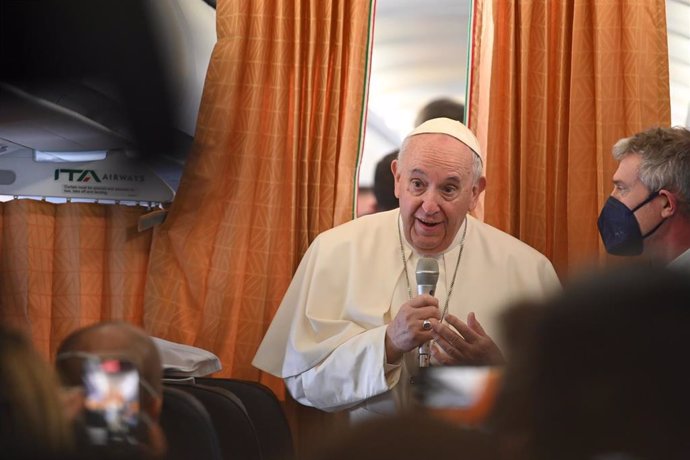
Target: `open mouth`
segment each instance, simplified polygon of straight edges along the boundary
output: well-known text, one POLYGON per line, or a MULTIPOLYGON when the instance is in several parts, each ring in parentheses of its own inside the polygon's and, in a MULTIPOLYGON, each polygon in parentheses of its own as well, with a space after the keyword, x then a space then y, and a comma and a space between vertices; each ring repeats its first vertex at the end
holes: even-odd
POLYGON ((441 222, 437 222, 422 220, 424 219, 417 218, 417 220, 422 226, 422 227, 431 229, 441 224, 441 222))

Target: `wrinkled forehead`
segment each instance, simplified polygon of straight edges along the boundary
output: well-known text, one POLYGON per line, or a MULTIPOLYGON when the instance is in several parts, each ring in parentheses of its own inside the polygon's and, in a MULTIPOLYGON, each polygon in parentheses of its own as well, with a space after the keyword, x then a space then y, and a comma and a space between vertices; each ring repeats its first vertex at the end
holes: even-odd
POLYGON ((641 155, 636 153, 630 153, 622 157, 618 164, 618 166, 613 175, 613 181, 616 182, 632 183, 637 181, 639 177, 641 161, 641 155))
POLYGON ((443 163, 449 166, 454 166, 464 168, 471 165, 474 160, 474 152, 463 143, 451 136, 437 133, 426 133, 407 138, 401 148, 399 156, 400 162, 405 167, 413 167, 418 164, 423 165, 427 163, 443 163))

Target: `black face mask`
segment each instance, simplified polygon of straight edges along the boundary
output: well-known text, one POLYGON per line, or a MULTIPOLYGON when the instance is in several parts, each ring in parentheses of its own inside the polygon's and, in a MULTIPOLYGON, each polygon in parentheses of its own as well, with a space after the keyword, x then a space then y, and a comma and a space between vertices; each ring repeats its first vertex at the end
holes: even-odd
POLYGON ((643 240, 655 232, 665 220, 664 218, 659 224, 646 234, 642 236, 639 224, 633 213, 651 201, 659 195, 659 191, 654 191, 645 200, 634 208, 630 209, 624 204, 616 198, 610 196, 604 205, 598 219, 598 227, 603 242, 608 253, 615 255, 619 255, 632 256, 641 254, 643 250, 643 240))

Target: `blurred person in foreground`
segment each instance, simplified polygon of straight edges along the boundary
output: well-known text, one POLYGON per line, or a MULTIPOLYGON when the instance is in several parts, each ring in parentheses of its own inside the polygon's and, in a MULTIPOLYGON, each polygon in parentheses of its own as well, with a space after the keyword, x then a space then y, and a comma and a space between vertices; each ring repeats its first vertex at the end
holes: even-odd
POLYGON ((72 433, 56 377, 49 365, 33 348, 27 338, 19 332, 0 327, 0 451, 4 458, 21 459, 58 459, 69 458, 72 453, 73 445, 72 433))
POLYGON ((460 426, 444 420, 421 413, 405 414, 368 420, 325 439, 307 456, 305 460, 378 460, 382 459, 411 460, 429 459, 433 458, 463 460, 499 460, 498 445, 490 433, 460 426))
POLYGON ((565 286, 563 293, 542 304, 523 304, 510 309, 505 318, 506 330, 512 353, 504 373, 503 384, 490 424, 500 437, 507 458, 531 460, 571 459, 670 460, 690 458, 690 425, 686 422, 690 408, 690 376, 686 369, 688 351, 687 332, 690 328, 690 286, 684 273, 663 267, 630 266, 590 275, 565 286))
POLYGON ((598 220, 598 226, 604 244, 608 252, 615 255, 644 255, 690 272, 690 131, 682 127, 667 128, 653 128, 620 140, 613 146, 613 157, 620 163, 613 177, 614 190, 604 205, 598 220))
MULTIPOLYGON (((82 429, 79 448, 86 455, 99 455, 108 458, 160 458, 164 455, 166 447, 164 436, 158 421, 162 406, 162 366, 158 350, 150 336, 139 328, 124 322, 100 322, 77 330, 68 336, 60 345, 57 353, 56 366, 63 385, 67 387, 87 387, 104 379, 104 375, 96 375, 94 382, 88 382, 84 371, 95 363, 113 363, 113 365, 133 365, 138 375, 138 400, 137 427, 132 436, 115 445, 101 443, 86 435, 89 428, 86 410, 78 428, 82 429)), ((113 394, 113 398, 119 395, 113 394)))
POLYGON ((257 367, 284 379, 293 397, 300 403, 328 411, 350 410, 353 418, 379 413, 396 413, 413 405, 412 380, 418 372, 418 347, 432 340, 431 360, 434 365, 486 365, 503 363, 503 353, 493 339, 497 317, 507 303, 521 297, 540 297, 560 286, 550 261, 532 247, 469 216, 486 184, 478 141, 472 132, 460 122, 441 117, 424 123, 408 135, 393 166, 396 194, 400 200, 400 209, 364 216, 320 234, 306 252, 252 363, 257 367), (416 268, 422 256, 437 260, 439 274, 434 297, 428 294, 417 295, 416 268))

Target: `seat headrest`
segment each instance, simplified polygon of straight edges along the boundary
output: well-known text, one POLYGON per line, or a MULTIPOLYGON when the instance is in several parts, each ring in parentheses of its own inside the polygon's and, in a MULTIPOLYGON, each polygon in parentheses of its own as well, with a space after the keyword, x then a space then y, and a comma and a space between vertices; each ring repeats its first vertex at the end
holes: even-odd
POLYGON ((152 337, 161 356, 164 377, 184 378, 187 377, 202 377, 220 371, 222 367, 220 360, 215 354, 206 350, 192 346, 169 341, 155 337, 152 337))

